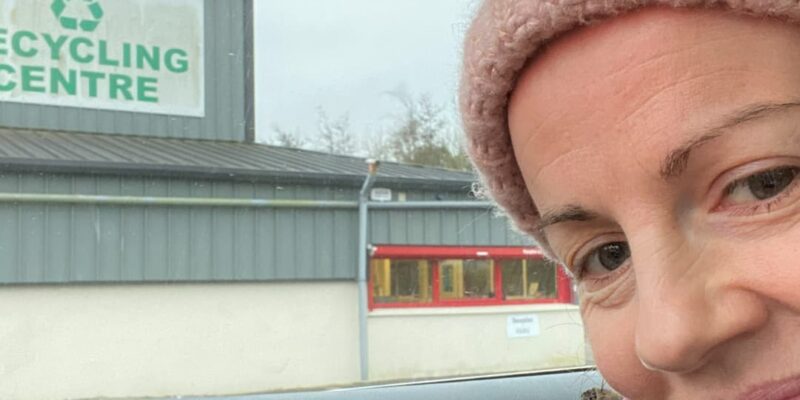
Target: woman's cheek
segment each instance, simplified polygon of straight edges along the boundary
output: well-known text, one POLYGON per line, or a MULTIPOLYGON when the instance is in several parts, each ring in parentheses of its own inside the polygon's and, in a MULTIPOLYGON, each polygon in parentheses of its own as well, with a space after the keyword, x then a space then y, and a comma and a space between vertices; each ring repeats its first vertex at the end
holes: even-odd
POLYGON ((787 218, 749 229, 737 226, 729 231, 715 232, 717 237, 709 245, 718 249, 719 259, 725 260, 721 267, 720 276, 730 284, 751 292, 761 297, 789 307, 796 312, 800 310, 800 292, 797 287, 800 276, 800 210, 787 218))
POLYGON ((660 399, 665 398, 668 388, 660 375, 643 367, 636 354, 635 347, 635 338, 636 308, 635 301, 611 310, 584 304, 582 311, 587 337, 591 346, 596 364, 601 374, 610 386, 628 398, 637 399, 660 399))

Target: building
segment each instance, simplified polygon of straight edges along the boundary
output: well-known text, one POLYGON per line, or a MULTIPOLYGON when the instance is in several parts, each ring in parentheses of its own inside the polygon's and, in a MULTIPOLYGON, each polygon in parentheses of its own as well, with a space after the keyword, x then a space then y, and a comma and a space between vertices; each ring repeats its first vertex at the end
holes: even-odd
POLYGON ((525 240, 508 229, 506 221, 468 195, 474 177, 467 173, 391 163, 378 165, 369 199, 359 194, 369 171, 363 159, 254 144, 252 37, 252 1, 173 0, 3 1, 0 10, 0 227, 0 398, 42 399, 230 394, 576 365, 585 362, 583 336, 576 307, 570 304, 569 282, 525 240), (366 236, 359 245, 360 224, 366 236))

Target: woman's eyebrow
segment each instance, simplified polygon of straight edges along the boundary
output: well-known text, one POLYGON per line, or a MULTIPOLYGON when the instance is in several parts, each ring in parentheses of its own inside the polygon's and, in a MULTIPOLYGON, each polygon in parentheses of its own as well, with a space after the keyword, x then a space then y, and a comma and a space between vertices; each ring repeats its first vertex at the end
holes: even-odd
POLYGON ((777 103, 758 103, 749 105, 731 114, 722 120, 722 122, 709 129, 705 130, 699 137, 689 140, 685 143, 674 150, 668 153, 663 162, 660 171, 660 175, 664 180, 668 181, 681 175, 685 171, 692 151, 713 140, 721 136, 732 128, 743 123, 763 118, 769 115, 796 107, 800 106, 800 102, 796 101, 795 102, 777 103))
POLYGON ((554 209, 543 212, 537 225, 536 224, 536 229, 541 232, 547 227, 559 223, 573 221, 588 221, 598 218, 597 214, 577 205, 567 205, 554 209))
MULTIPOLYGON (((662 163, 660 174, 663 180, 670 180, 679 176, 685 171, 691 152, 705 144, 721 136, 735 126, 765 117, 772 114, 800 106, 800 101, 781 103, 757 103, 746 106, 724 118, 721 122, 713 127, 702 132, 698 137, 691 139, 668 154, 662 163)), ((557 223, 576 221, 588 221, 599 218, 597 214, 578 205, 570 204, 542 212, 540 219, 535 228, 544 234, 544 229, 557 223)))

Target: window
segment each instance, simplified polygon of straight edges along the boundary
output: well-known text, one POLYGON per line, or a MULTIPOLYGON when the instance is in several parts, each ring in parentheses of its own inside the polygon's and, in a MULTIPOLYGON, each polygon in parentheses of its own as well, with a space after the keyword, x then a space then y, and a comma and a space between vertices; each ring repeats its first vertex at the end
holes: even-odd
POLYGON ((463 263, 463 298, 490 298, 494 297, 493 267, 493 260, 465 260, 463 263))
POLYGON ((545 260, 541 259, 509 259, 500 261, 502 270, 503 286, 503 293, 506 299, 531 299, 552 298, 556 298, 556 284, 558 271, 556 265, 545 260))
POLYGON ((370 265, 371 308, 400 307, 436 307, 571 302, 569 278, 558 266, 545 260, 539 250, 534 248, 506 247, 489 248, 451 247, 375 246, 370 265))
POLYGON ((425 303, 432 301, 432 284, 431 269, 427 260, 400 260, 380 259, 372 261, 371 268, 373 290, 376 302, 383 303, 425 303))
POLYGON ((440 295, 442 299, 447 299, 451 300, 460 299, 469 299, 490 298, 494 297, 494 287, 493 264, 493 260, 443 260, 438 263, 440 274, 440 295))

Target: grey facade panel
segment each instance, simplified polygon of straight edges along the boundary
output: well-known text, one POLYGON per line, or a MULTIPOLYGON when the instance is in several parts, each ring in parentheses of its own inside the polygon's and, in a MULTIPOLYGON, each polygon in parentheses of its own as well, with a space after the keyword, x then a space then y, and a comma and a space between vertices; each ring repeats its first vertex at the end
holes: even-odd
POLYGON ((251 18, 243 0, 228 0, 224 1, 204 0, 205 48, 205 118, 100 110, 55 106, 46 106, 0 102, 0 126, 46 130, 182 138, 245 141, 245 110, 245 36, 246 18, 251 18))
POLYGON ((375 244, 412 245, 480 246, 525 246, 534 244, 531 240, 513 231, 509 226, 506 218, 496 216, 488 210, 443 210, 371 210, 370 215, 370 242, 375 244))
MULTIPOLYGON (((85 204, 0 203, 0 283, 157 282, 356 279, 358 219, 356 209, 310 209, 101 205, 85 204)), ((13 193, 76 194, 92 195, 341 200, 356 200, 358 189, 348 188, 259 183, 124 177, 6 173, 0 175, 0 192, 13 193)), ((376 244, 445 245, 498 245, 529 244, 508 230, 504 218, 496 218, 485 210, 371 210, 370 242, 376 244)), ((409 192, 417 198, 428 198, 433 192, 409 192)))
MULTIPOLYGON (((356 226, 357 210, 301 210, 257 208, 133 206, 0 203, 0 267, 0 283, 13 283, 196 281, 242 281, 288 279, 351 279, 355 277, 355 239, 346 239, 356 226), (326 254, 320 257, 311 246, 318 246, 326 254)), ((0 175, 0 191, 13 193, 92 194, 111 195, 242 198, 289 198, 354 199, 355 191, 306 187, 289 187, 238 182, 170 180, 166 179, 8 174, 0 175)))

